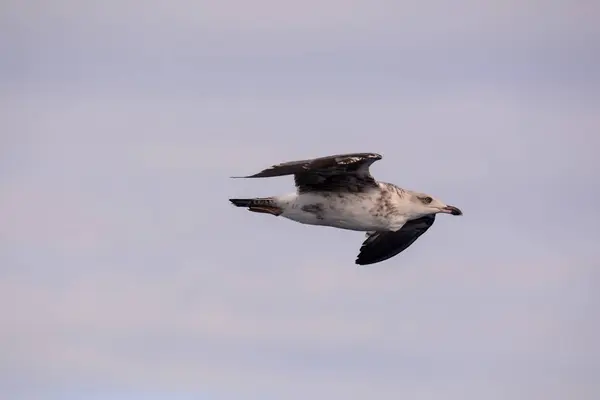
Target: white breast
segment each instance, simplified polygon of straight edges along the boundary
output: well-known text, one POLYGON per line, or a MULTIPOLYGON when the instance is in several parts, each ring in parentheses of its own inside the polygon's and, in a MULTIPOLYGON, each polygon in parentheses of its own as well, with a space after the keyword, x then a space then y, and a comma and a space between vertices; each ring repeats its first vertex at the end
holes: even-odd
POLYGON ((324 196, 317 194, 309 193, 285 197, 286 204, 281 216, 300 223, 312 225, 330 226, 342 229, 361 231, 384 230, 389 229, 390 222, 386 216, 374 211, 377 205, 376 201, 380 194, 375 190, 370 193, 348 194, 340 195, 333 193, 329 196, 324 196))

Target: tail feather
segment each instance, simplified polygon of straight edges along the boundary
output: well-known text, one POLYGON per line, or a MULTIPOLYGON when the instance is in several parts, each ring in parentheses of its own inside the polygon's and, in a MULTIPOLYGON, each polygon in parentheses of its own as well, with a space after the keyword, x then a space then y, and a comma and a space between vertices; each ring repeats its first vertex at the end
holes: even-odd
POLYGON ((255 198, 251 199, 229 199, 230 202, 237 207, 246 207, 249 211, 262 213, 266 213, 271 214, 277 216, 281 214, 282 212, 281 208, 277 206, 277 205, 273 198, 255 198))

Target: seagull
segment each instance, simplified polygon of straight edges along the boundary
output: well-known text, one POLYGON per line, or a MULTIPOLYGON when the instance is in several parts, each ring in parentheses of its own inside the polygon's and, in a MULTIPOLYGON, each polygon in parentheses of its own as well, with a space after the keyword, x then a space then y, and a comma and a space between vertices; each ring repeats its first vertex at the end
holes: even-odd
POLYGON ((366 231, 366 238, 362 244, 355 262, 359 265, 366 265, 381 262, 395 256, 405 250, 433 225, 437 213, 444 213, 457 216, 463 214, 459 208, 446 204, 430 195, 401 188, 393 184, 375 180, 369 170, 371 165, 383 157, 378 153, 352 153, 335 155, 304 160, 285 162, 267 168, 253 175, 233 177, 231 178, 261 178, 293 175, 296 189, 295 193, 263 198, 228 199, 235 207, 244 207, 253 212, 280 216, 299 223, 356 231, 366 231))

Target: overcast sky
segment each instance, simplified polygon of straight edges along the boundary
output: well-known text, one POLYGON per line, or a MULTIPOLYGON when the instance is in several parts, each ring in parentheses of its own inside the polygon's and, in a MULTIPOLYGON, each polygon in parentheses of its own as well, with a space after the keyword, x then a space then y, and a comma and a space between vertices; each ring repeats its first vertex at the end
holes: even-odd
POLYGON ((596 399, 600 398, 600 287, 599 211, 600 185, 600 3, 580 0, 479 1, 307 0, 138 1, 10 0, 0 2, 0 249, 0 395, 7 399, 295 400, 300 399, 596 399), (227 198, 276 195, 294 191, 292 177, 232 181, 229 176, 254 173, 277 162, 355 151, 380 152, 384 157, 370 168, 376 178, 430 194, 465 211, 463 217, 440 216, 434 226, 405 252, 380 264, 359 268, 353 263, 365 234, 308 226, 231 207, 227 198))

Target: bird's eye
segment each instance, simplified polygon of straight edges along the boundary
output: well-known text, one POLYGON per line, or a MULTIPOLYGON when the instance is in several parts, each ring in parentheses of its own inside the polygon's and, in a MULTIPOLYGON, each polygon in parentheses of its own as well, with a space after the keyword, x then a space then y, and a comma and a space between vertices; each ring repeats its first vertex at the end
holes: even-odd
POLYGON ((430 204, 432 202, 432 198, 428 196, 426 197, 422 197, 420 198, 423 203, 426 204, 430 204))

